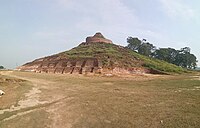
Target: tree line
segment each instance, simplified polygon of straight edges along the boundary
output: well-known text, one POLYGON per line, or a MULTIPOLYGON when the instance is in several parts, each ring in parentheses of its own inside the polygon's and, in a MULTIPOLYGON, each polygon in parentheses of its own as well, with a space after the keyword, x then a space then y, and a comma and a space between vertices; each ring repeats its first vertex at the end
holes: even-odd
POLYGON ((162 60, 176 65, 181 67, 191 69, 195 69, 197 66, 197 59, 195 55, 190 53, 191 49, 188 47, 181 48, 180 50, 177 50, 173 48, 161 48, 157 49, 156 46, 155 46, 147 41, 146 39, 141 40, 137 38, 129 37, 128 36, 127 41, 128 45, 126 47, 140 54, 150 57, 162 60))

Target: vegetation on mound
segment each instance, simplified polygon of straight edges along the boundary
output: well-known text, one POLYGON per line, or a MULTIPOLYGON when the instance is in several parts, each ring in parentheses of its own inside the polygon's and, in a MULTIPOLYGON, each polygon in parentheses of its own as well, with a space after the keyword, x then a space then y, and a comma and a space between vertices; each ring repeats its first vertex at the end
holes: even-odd
POLYGON ((187 71, 183 69, 182 68, 172 64, 168 63, 164 61, 153 58, 147 57, 139 54, 127 48, 113 44, 99 43, 92 43, 94 44, 84 45, 79 45, 79 46, 72 49, 71 50, 60 53, 59 55, 70 58, 98 58, 102 63, 104 67, 110 67, 108 68, 117 67, 129 68, 138 67, 145 67, 150 69, 157 70, 162 72, 175 73, 182 73, 187 71))
POLYGON ((182 68, 177 66, 173 64, 168 63, 164 61, 153 58, 145 57, 147 56, 140 55, 136 53, 139 57, 140 56, 141 59, 145 62, 143 66, 147 67, 151 69, 157 70, 165 72, 170 72, 179 73, 188 72, 182 68))

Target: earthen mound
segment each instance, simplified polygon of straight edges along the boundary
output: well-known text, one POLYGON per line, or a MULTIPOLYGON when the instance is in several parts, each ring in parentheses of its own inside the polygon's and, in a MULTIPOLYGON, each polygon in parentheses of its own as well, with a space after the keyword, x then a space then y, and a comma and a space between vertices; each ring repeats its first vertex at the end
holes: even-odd
MULTIPOLYGON (((34 61, 27 63, 17 68, 18 70, 25 71, 29 71, 41 73, 48 73, 71 74, 105 74, 109 75, 122 74, 141 74, 148 73, 159 74, 163 74, 163 69, 159 67, 156 70, 156 66, 164 63, 160 61, 154 61, 146 57, 142 57, 142 56, 124 47, 117 45, 113 44, 111 40, 106 39, 101 33, 96 33, 94 36, 86 38, 86 42, 81 43, 80 45, 68 51, 63 52, 58 54, 42 58, 34 60, 34 61), (148 68, 152 66, 154 68, 148 68)), ((177 68, 173 65, 165 64, 165 68, 166 67, 170 69, 177 68)))

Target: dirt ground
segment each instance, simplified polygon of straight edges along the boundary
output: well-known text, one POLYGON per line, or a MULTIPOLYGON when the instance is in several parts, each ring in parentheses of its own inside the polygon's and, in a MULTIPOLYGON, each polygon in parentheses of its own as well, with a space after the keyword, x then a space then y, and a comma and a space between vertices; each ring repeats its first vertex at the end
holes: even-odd
POLYGON ((167 127, 187 127, 196 128, 200 126, 200 114, 199 110, 200 106, 200 86, 199 75, 189 77, 187 76, 166 76, 144 75, 128 77, 110 77, 71 75, 51 74, 41 74, 26 72, 6 71, 2 71, 0 77, 5 80, 5 78, 10 79, 10 82, 0 82, 0 89, 5 90, 6 94, 0 98, 0 127, 3 128, 95 128, 144 128, 167 127), (25 80, 23 81, 16 81, 18 80, 25 80))

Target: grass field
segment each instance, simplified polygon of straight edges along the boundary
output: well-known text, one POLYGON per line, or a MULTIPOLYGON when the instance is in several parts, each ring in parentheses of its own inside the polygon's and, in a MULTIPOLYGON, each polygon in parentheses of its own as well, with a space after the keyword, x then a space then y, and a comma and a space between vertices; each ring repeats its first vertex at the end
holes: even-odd
POLYGON ((122 78, 116 77, 110 77, 69 75, 41 74, 26 72, 0 71, 0 88, 6 92, 6 95, 0 97, 0 128, 200 128, 200 75, 196 74, 178 75, 171 76, 167 75, 159 76, 154 76, 150 75, 126 77, 122 78))

